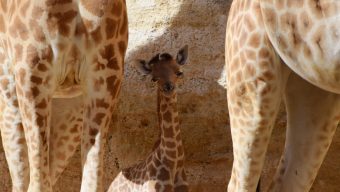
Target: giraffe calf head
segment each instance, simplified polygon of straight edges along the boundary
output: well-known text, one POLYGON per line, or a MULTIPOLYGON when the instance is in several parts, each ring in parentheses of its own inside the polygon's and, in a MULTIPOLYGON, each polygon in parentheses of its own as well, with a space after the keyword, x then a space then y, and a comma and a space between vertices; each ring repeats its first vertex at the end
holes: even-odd
POLYGON ((176 87, 176 83, 179 78, 183 76, 183 72, 180 70, 180 66, 185 64, 187 60, 188 56, 188 47, 186 44, 183 48, 178 51, 176 58, 173 58, 170 54, 166 53, 161 53, 154 56, 150 61, 140 60, 138 63, 141 72, 145 75, 151 75, 153 81, 158 83, 158 87, 163 94, 171 95, 176 87))

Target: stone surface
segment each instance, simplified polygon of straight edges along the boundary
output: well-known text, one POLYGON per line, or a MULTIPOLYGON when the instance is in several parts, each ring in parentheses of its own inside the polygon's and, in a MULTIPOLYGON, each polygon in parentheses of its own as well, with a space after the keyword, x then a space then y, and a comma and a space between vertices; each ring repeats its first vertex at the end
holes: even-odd
MULTIPOLYGON (((224 48, 225 30, 227 18, 227 14, 231 1, 227 0, 127 0, 129 12, 129 22, 130 38, 125 69, 125 79, 120 96, 120 102, 112 123, 105 158, 105 182, 107 187, 111 181, 121 168, 126 167, 145 157, 150 151, 158 135, 156 108, 156 95, 155 86, 148 77, 141 76, 134 67, 134 60, 139 59, 148 59, 156 53, 167 51, 174 55, 185 43, 189 45, 190 56, 189 63, 183 67, 184 78, 179 86, 178 97, 181 125, 186 155, 186 165, 190 184, 193 192, 219 192, 226 191, 227 182, 229 178, 232 161, 232 150, 227 106, 226 91, 223 86, 224 48)), ((340 132, 338 131, 318 177, 314 184, 312 191, 336 191, 340 186, 340 155, 337 151, 340 146, 340 132)), ((262 178, 262 186, 266 188, 276 166, 283 148, 285 127, 285 114, 281 112, 275 127, 267 156, 262 178)), ((55 187, 55 191, 66 192, 79 191, 81 177, 80 154, 78 150, 55 187)), ((9 192, 11 183, 2 147, 0 149, 0 192, 9 192)))

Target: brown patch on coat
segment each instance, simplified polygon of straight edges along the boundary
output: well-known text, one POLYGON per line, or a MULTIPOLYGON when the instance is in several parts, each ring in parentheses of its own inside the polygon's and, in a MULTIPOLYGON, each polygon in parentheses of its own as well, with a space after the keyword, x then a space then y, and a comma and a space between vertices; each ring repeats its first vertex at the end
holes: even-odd
POLYGON ((172 114, 168 111, 164 113, 163 116, 163 120, 165 120, 167 122, 171 122, 172 120, 172 114))
POLYGON ((39 55, 37 49, 33 45, 29 45, 26 50, 26 63, 31 67, 35 66, 40 60, 39 55))
POLYGON ((29 22, 30 27, 33 34, 34 39, 38 42, 43 42, 47 39, 46 38, 41 26, 37 23, 37 19, 31 19, 29 22))
POLYGON ((48 14, 47 23, 50 34, 55 35, 58 31, 58 34, 60 34, 64 36, 69 36, 70 32, 70 28, 69 23, 71 23, 74 19, 77 16, 78 12, 73 10, 70 10, 63 13, 50 13, 48 14))
POLYGON ((167 170, 163 167, 159 170, 159 174, 157 176, 158 179, 164 181, 171 179, 170 178, 170 174, 168 170, 167 170))
POLYGON ((41 7, 37 6, 34 6, 32 10, 32 14, 31 12, 32 15, 31 15, 34 20, 38 20, 42 15, 44 11, 41 7))
POLYGON ((118 80, 116 76, 112 75, 114 76, 111 76, 106 79, 107 89, 110 92, 112 97, 115 98, 119 90, 120 86, 120 80, 118 80))
POLYGON ((121 16, 123 8, 121 1, 115 1, 115 3, 114 3, 112 8, 112 12, 115 17, 117 17, 121 16))
POLYGON ((102 36, 101 27, 97 27, 94 31, 92 31, 90 35, 91 35, 92 39, 96 42, 95 43, 99 44, 102 40, 102 36))
POLYGON ((97 113, 94 118, 93 121, 94 122, 98 125, 101 125, 102 123, 103 118, 106 116, 105 113, 97 113))
POLYGON ((127 34, 128 26, 128 22, 127 13, 125 12, 123 17, 121 21, 120 32, 119 30, 120 35, 124 35, 127 34))
POLYGON ((28 30, 24 23, 22 22, 18 16, 14 19, 14 21, 12 25, 11 25, 9 29, 10 33, 11 36, 15 38, 18 37, 22 40, 27 40, 28 38, 28 30))
POLYGON ((72 0, 46 0, 45 2, 46 6, 50 6, 59 5, 65 4, 72 3, 72 0))
POLYGON ((5 23, 4 18, 1 14, 0 17, 0 32, 1 32, 5 33, 6 31, 6 27, 5 23))
POLYGON ((105 29, 106 33, 106 38, 109 39, 113 38, 117 31, 118 27, 117 25, 118 25, 117 21, 113 20, 115 19, 107 18, 106 21, 106 25, 105 29))

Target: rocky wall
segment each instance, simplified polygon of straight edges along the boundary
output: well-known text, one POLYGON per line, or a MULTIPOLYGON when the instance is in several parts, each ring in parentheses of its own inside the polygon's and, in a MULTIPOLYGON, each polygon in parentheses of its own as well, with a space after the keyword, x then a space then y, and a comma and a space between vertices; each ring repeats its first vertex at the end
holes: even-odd
MULTIPOLYGON (((150 151, 158 135, 155 86, 150 79, 139 74, 134 66, 134 60, 139 59, 147 59, 160 52, 169 52, 174 55, 184 44, 189 44, 189 63, 183 67, 184 77, 179 86, 178 95, 178 103, 184 144, 185 148, 187 172, 192 191, 196 192, 225 191, 230 173, 232 161, 232 150, 227 106, 226 91, 223 85, 224 50, 225 30, 227 18, 227 14, 231 1, 225 0, 127 0, 130 36, 125 69, 125 78, 120 96, 120 100, 111 126, 105 158, 105 178, 106 188, 120 169, 128 166, 145 157, 150 151)), ((312 191, 336 191, 340 186, 340 154, 336 152, 340 145, 340 134, 338 130, 325 162, 313 187, 312 191)), ((269 149, 262 178, 263 187, 267 186, 269 180, 272 176, 274 168, 278 163, 284 141, 285 113, 281 112, 275 127, 269 149)), ((64 192, 79 191, 81 174, 79 149, 55 187, 56 191, 64 192)), ((2 148, 0 148, 0 192, 10 191, 10 180, 2 148)))

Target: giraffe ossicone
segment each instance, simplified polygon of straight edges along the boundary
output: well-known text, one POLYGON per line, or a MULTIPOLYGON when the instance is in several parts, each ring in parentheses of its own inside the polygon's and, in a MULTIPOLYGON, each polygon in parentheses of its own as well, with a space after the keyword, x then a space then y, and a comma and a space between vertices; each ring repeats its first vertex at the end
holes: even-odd
POLYGON ((179 120, 177 106, 177 95, 176 91, 177 85, 177 80, 182 77, 183 73, 180 69, 180 65, 184 65, 187 61, 188 55, 188 47, 186 44, 178 53, 176 59, 167 53, 158 54, 149 61, 139 60, 138 67, 143 74, 147 75, 151 75, 152 80, 157 83, 157 105, 160 133, 159 139, 152 152, 148 155, 146 159, 131 167, 122 170, 116 177, 111 184, 108 192, 125 192, 142 191, 146 192, 155 191, 159 192, 162 191, 187 192, 188 188, 184 167, 184 151, 182 143, 179 125, 179 120))

